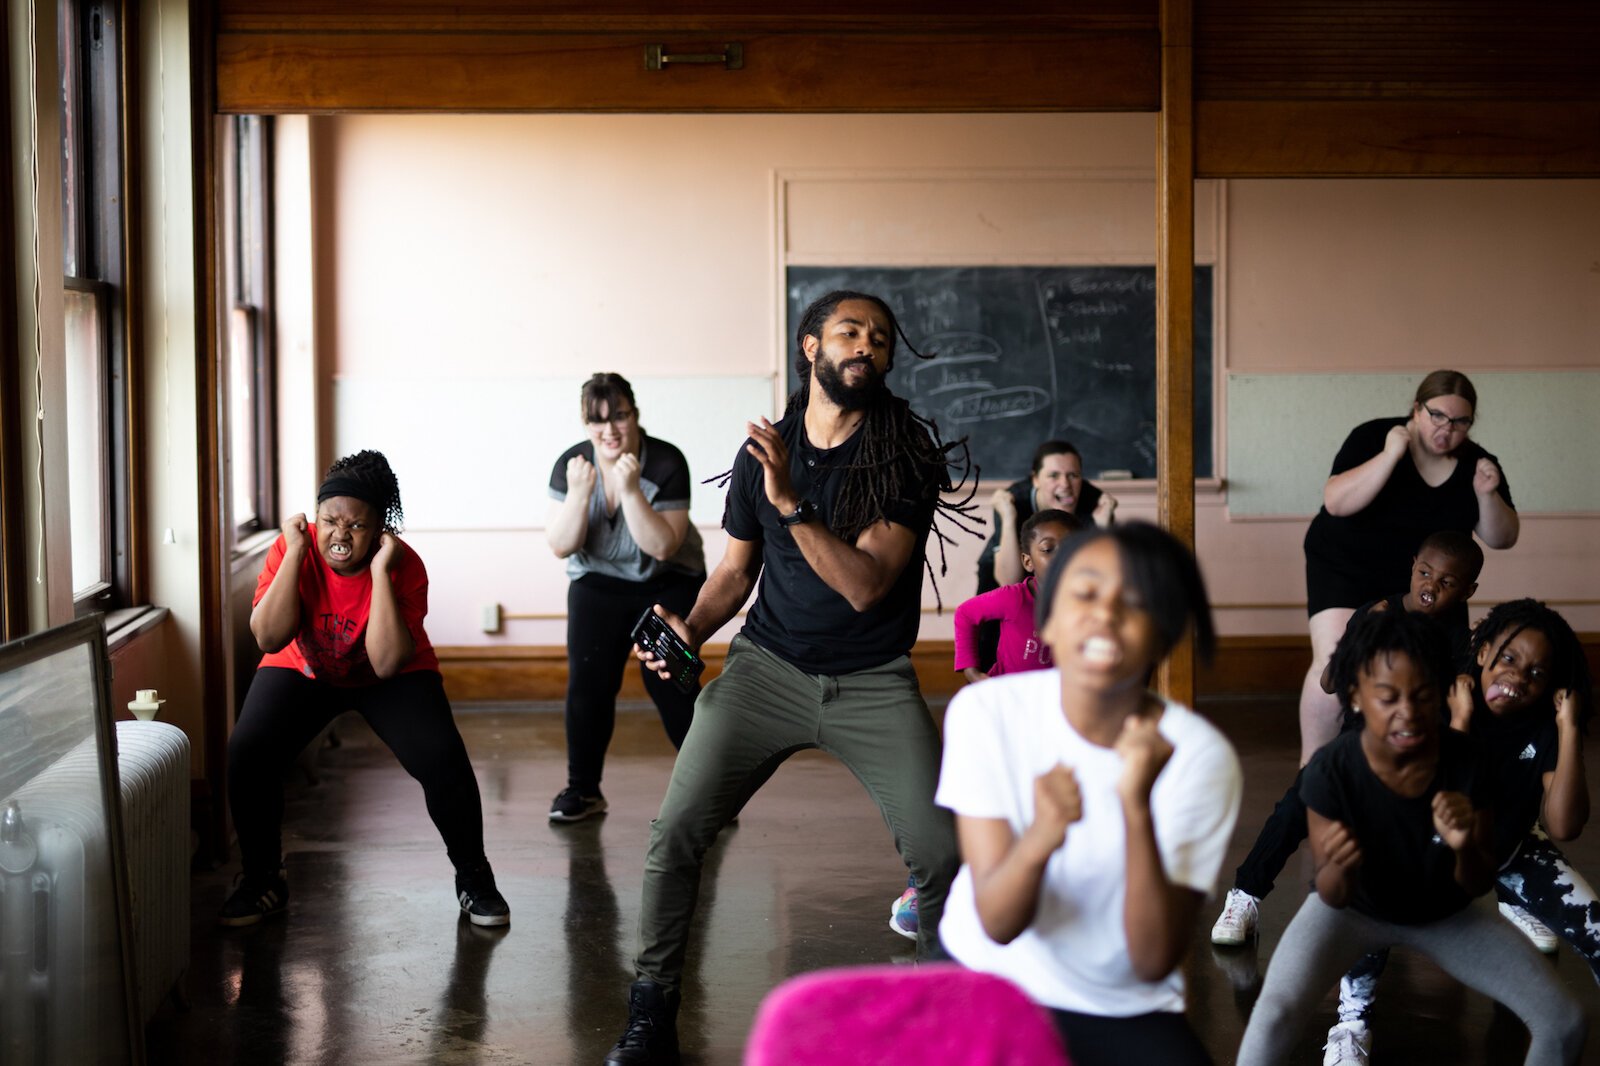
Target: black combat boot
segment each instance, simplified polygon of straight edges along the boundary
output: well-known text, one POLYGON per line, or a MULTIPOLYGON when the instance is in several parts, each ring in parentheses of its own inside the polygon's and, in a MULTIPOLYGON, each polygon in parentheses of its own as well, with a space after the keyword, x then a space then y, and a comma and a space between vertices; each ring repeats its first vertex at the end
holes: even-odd
POLYGON ((675 1066, 679 1061, 676 1021, 679 1004, 679 992, 646 979, 634 981, 630 988, 628 1024, 617 1043, 608 1053, 604 1061, 607 1066, 675 1066))

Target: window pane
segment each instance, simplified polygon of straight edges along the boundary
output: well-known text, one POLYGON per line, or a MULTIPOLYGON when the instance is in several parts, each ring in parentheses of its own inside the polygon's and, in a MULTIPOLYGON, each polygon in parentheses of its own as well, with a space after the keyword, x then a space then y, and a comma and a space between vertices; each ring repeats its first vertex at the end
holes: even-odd
POLYGON ((107 488, 105 463, 107 451, 104 367, 106 363, 101 315, 97 293, 65 290, 69 498, 73 589, 75 595, 111 578, 106 571, 105 544, 109 522, 106 514, 107 488))
POLYGON ((257 478, 257 451, 254 340, 254 316, 249 308, 234 308, 230 314, 228 344, 230 452, 232 467, 232 515, 235 529, 256 520, 257 478))
POLYGON ((82 153, 86 150, 87 139, 82 120, 80 84, 82 76, 78 53, 77 4, 63 3, 59 10, 59 58, 62 81, 61 120, 62 242, 64 273, 68 276, 79 276, 81 238, 83 224, 80 218, 82 153))

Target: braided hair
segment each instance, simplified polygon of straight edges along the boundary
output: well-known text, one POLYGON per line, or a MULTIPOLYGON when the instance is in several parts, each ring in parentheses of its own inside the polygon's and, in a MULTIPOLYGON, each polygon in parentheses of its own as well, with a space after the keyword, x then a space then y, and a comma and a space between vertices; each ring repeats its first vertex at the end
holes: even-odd
POLYGON ((1474 666, 1482 649, 1490 646, 1496 656, 1520 633, 1528 629, 1542 633, 1550 644, 1553 656, 1545 699, 1549 713, 1554 713, 1554 693, 1563 688, 1571 690, 1578 701, 1580 726, 1586 727, 1593 712, 1591 701, 1593 683, 1582 644, 1563 616, 1542 602, 1531 598, 1524 598, 1503 603, 1495 607, 1478 623, 1471 636, 1468 653, 1474 666))
POLYGON ((324 479, 325 483, 340 479, 356 482, 366 490, 362 497, 382 519, 382 530, 394 534, 402 533, 404 517, 398 481, 383 453, 375 450, 362 450, 338 459, 329 467, 324 479))
MULTIPOLYGON (((974 519, 978 469, 972 462, 966 436, 952 442, 941 442, 936 422, 913 411, 907 401, 881 385, 865 409, 859 429, 860 446, 844 467, 839 492, 828 521, 830 531, 847 543, 853 543, 865 529, 885 519, 892 504, 925 505, 933 494, 935 510, 932 528, 940 549, 939 576, 948 573, 944 547, 956 541, 939 526, 941 517, 971 536, 983 536, 974 519), (968 492, 957 500, 946 499, 965 488, 968 492), (960 474, 953 480, 952 468, 960 474)), ((801 384, 789 397, 783 416, 803 415, 809 404, 812 364, 805 352, 806 337, 821 338, 823 326, 842 302, 859 300, 874 303, 889 321, 887 371, 893 368, 897 339, 918 359, 932 359, 936 353, 922 353, 912 345, 893 311, 881 297, 848 290, 834 290, 815 300, 802 315, 796 332, 795 368, 801 384)), ((731 469, 707 481, 725 486, 732 475, 731 469)), ((924 559, 930 578, 934 577, 931 560, 924 559)), ((934 579, 936 603, 943 605, 934 579)))
POLYGON ((1439 705, 1442 707, 1455 677, 1447 635, 1440 625, 1419 612, 1393 611, 1368 611, 1341 639, 1332 655, 1331 666, 1334 689, 1346 711, 1351 710, 1351 697, 1358 686, 1361 673, 1379 656, 1405 655, 1433 681, 1439 705))

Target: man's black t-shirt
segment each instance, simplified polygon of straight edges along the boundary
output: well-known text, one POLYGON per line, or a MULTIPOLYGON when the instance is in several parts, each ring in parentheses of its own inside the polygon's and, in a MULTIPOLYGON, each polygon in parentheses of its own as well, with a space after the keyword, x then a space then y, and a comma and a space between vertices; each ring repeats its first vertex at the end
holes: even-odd
POLYGON ((1478 748, 1469 737, 1445 729, 1442 736, 1439 762, 1434 779, 1420 797, 1408 798, 1397 795, 1374 774, 1362 749, 1360 732, 1346 732, 1316 752, 1302 774, 1301 797, 1311 811, 1345 824, 1360 845, 1363 857, 1349 906, 1358 912, 1380 920, 1404 924, 1420 924, 1441 919, 1466 907, 1471 898, 1454 879, 1455 852, 1437 836, 1433 825, 1432 802, 1437 791, 1463 792, 1479 810, 1489 805, 1493 784, 1478 748))
MULTIPOLYGON (((762 568, 758 593, 742 631, 749 639, 808 673, 836 675, 878 666, 910 651, 918 632, 926 541, 938 497, 938 485, 929 478, 917 503, 885 502, 886 519, 910 529, 916 541, 912 555, 887 594, 867 611, 856 612, 845 598, 826 585, 804 558, 790 530, 780 524, 778 511, 766 498, 762 465, 742 447, 734 462, 723 523, 730 537, 761 544, 762 568)), ((860 449, 861 430, 833 449, 815 449, 805 440, 803 412, 782 418, 775 426, 790 452, 790 473, 795 491, 816 507, 815 523, 829 524, 846 468, 860 449)))

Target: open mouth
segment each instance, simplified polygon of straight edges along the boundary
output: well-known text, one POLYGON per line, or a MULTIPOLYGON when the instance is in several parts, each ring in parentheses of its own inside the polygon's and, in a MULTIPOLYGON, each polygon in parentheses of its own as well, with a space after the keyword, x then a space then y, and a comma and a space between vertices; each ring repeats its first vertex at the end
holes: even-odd
POLYGON ((1117 664, 1121 658, 1121 648, 1110 638, 1096 636, 1088 638, 1079 647, 1081 657, 1086 664, 1109 667, 1117 664))
POLYGON ((1437 601, 1437 594, 1431 589, 1422 589, 1418 595, 1418 600, 1422 607, 1426 609, 1433 607, 1437 601))
POLYGON ((1485 701, 1490 704, 1520 701, 1525 693, 1525 689, 1516 683, 1508 681, 1497 681, 1488 686, 1485 692, 1485 701))
POLYGON ((337 561, 347 561, 351 556, 351 546, 344 543, 334 543, 329 546, 328 553, 331 558, 337 561))
POLYGON ((1409 750, 1417 747, 1426 742, 1429 735, 1425 732, 1414 730, 1394 730, 1387 735, 1388 742, 1394 747, 1403 750, 1409 750))

